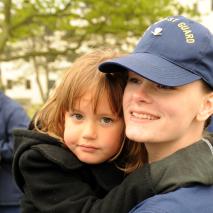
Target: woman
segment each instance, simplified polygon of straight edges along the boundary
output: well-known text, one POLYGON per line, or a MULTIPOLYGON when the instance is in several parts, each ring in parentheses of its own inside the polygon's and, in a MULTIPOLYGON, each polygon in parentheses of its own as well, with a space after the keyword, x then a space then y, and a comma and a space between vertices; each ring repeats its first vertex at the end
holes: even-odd
MULTIPOLYGON (((174 17, 169 17, 150 26, 136 47, 133 53, 127 56, 112 60, 101 64, 99 69, 104 72, 112 72, 123 71, 128 72, 128 81, 124 93, 123 104, 126 127, 126 134, 128 138, 136 142, 144 144, 147 155, 146 161, 152 165, 168 158, 173 158, 179 151, 191 146, 198 147, 191 153, 195 155, 201 151, 199 147, 204 141, 212 159, 213 151, 211 143, 213 141, 211 137, 207 140, 203 138, 204 129, 207 125, 210 118, 213 112, 213 44, 213 35, 203 26, 196 22, 181 16, 174 17)), ((144 201, 131 211, 135 213, 142 212, 158 213, 163 212, 199 212, 206 213, 213 212, 213 207, 209 198, 213 196, 213 186, 206 187, 193 181, 190 187, 181 187, 172 192, 162 195, 157 195, 144 201), (195 199, 200 201, 194 202, 195 199)), ((184 165, 176 165, 173 172, 177 172, 184 165)), ((168 182, 172 180, 166 174, 162 177, 168 182)), ((213 173, 209 173, 210 178, 213 173)))

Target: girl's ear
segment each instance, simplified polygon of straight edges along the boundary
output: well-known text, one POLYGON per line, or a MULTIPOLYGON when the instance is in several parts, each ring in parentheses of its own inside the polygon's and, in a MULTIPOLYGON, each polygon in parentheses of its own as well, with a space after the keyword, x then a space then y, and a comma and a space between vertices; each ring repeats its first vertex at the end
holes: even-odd
POLYGON ((197 119, 200 121, 204 121, 208 119, 208 117, 210 117, 213 113, 213 92, 212 92, 210 93, 209 93, 204 97, 202 105, 197 115, 197 119))

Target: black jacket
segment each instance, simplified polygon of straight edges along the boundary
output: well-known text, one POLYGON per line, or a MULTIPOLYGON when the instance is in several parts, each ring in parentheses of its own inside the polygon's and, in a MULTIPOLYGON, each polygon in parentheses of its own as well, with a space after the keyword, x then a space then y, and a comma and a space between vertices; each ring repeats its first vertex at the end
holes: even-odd
MULTIPOLYGON (((16 151, 13 164, 13 170, 17 184, 24 193, 24 197, 22 201, 22 213, 34 213, 38 212, 53 213, 91 213, 110 213, 124 213, 128 211, 141 201, 157 193, 171 190, 192 183, 195 176, 197 181, 204 184, 213 184, 213 177, 206 172, 206 168, 213 163, 212 155, 207 148, 206 144, 200 143, 206 153, 200 159, 203 164, 197 168, 197 164, 193 163, 193 158, 200 158, 194 155, 187 155, 197 146, 188 147, 186 150, 177 152, 176 157, 168 158, 152 165, 147 164, 126 177, 112 163, 105 163, 98 165, 88 165, 79 161, 73 154, 54 138, 34 131, 24 130, 16 130, 14 133, 16 144, 16 151), (183 169, 189 171, 190 175, 185 174, 184 177, 179 178, 182 173, 181 167, 176 173, 175 166, 181 164, 181 159, 188 160, 183 169), (168 182, 163 178, 165 174, 175 182, 168 182), (208 181, 200 173, 208 175, 208 181), (180 158, 183 154, 184 158, 180 158)), ((213 173, 213 167, 210 171, 213 173)))

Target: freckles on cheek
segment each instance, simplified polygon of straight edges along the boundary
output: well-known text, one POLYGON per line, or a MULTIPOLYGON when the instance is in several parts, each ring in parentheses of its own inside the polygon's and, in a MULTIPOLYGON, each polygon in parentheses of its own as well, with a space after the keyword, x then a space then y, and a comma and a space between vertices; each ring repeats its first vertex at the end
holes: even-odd
POLYGON ((66 143, 67 145, 70 144, 70 145, 74 143, 74 141, 72 137, 69 136, 71 135, 65 135, 64 138, 65 145, 66 143))
POLYGON ((165 116, 169 118, 179 117, 179 111, 181 107, 182 106, 176 105, 175 108, 173 104, 173 106, 168 106, 170 105, 166 106, 162 112, 164 115, 165 116))
POLYGON ((131 93, 129 88, 126 88, 129 86, 126 86, 125 91, 124 89, 123 100, 123 106, 127 105, 127 104, 132 98, 131 97, 131 93))
POLYGON ((200 105, 199 105, 196 97, 195 101, 190 101, 194 99, 190 99, 190 96, 183 101, 185 102, 182 102, 179 106, 181 110, 182 108, 182 110, 184 114, 184 116, 191 117, 189 116, 194 117, 196 115, 199 109, 200 105))
POLYGON ((64 143, 68 146, 72 145, 73 143, 73 139, 69 133, 68 135, 65 131, 64 138, 64 143))
POLYGON ((72 151, 74 151, 77 144, 73 142, 75 141, 69 139, 65 141, 64 139, 64 141, 65 145, 72 151))

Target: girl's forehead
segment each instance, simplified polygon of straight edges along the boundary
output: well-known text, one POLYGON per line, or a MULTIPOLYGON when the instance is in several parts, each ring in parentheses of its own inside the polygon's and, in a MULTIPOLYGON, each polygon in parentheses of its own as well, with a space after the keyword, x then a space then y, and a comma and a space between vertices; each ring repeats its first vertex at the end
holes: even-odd
POLYGON ((103 98, 106 97, 107 92, 106 94, 106 92, 102 93, 98 93, 97 90, 87 90, 89 91, 85 91, 81 93, 76 94, 76 96, 71 99, 70 102, 72 106, 78 106, 78 107, 83 104, 86 104, 97 105, 99 101, 103 99, 103 98))

